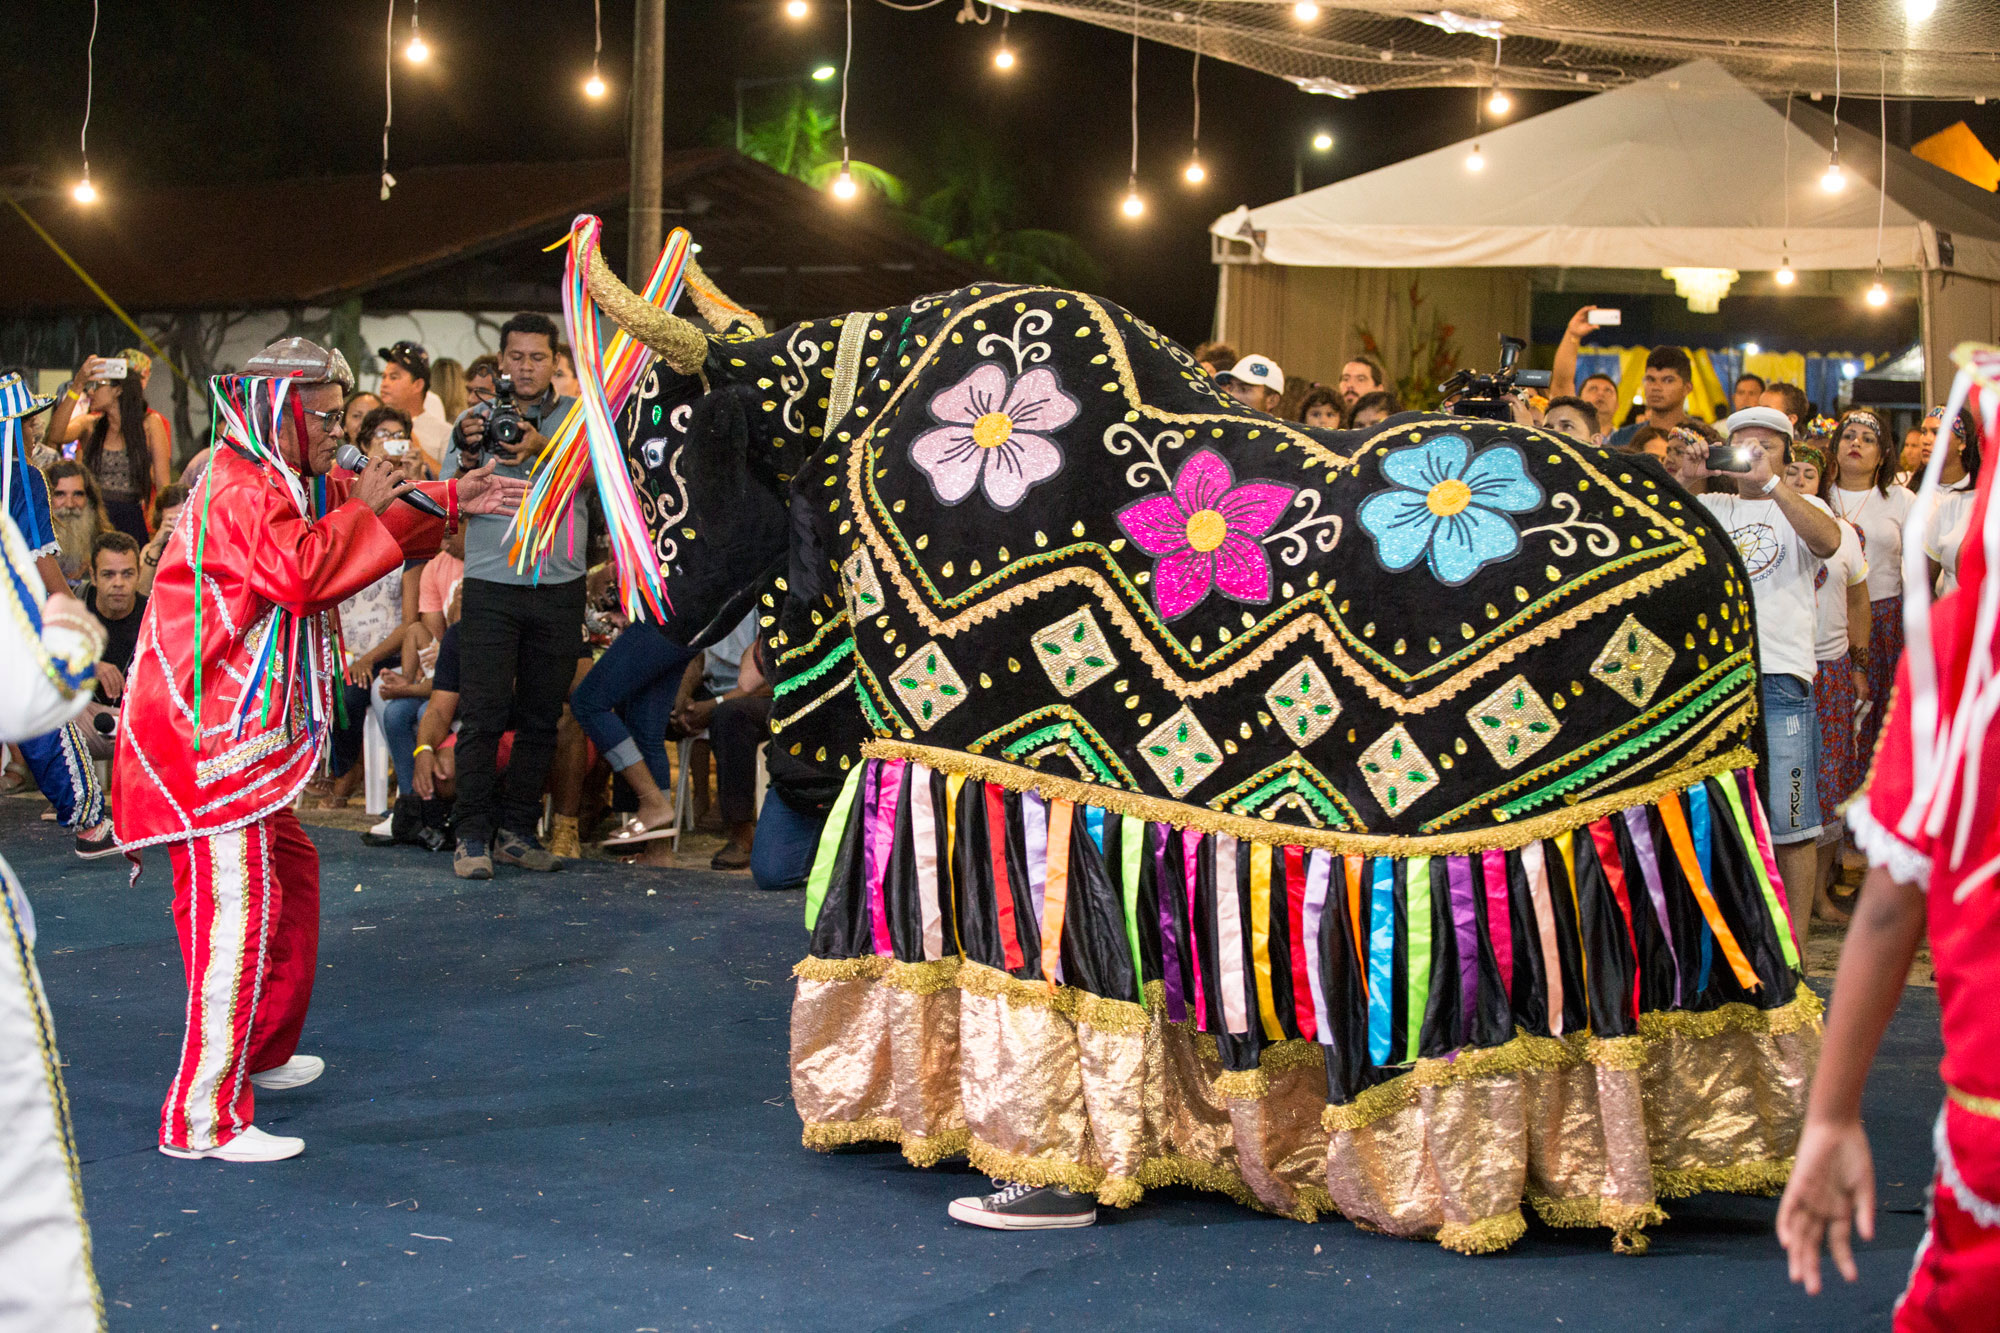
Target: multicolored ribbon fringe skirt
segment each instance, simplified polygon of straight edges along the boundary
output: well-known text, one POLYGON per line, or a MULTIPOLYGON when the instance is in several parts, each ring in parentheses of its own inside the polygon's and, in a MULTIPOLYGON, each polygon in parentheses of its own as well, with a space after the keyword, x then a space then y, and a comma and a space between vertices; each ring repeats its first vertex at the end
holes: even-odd
POLYGON ((810 1147, 894 1141, 919 1165, 961 1152, 994 1177, 1087 1190, 1109 1205, 1135 1203, 1146 1186, 1188 1182, 1302 1220, 1333 1209, 1372 1227, 1473 1252, 1502 1248, 1523 1232, 1523 1200, 1552 1224, 1611 1226, 1621 1247, 1640 1246, 1661 1199, 1703 1190, 1774 1191, 1785 1179, 1818 1041, 1818 1001, 1804 985, 1753 774, 1724 771, 1639 805, 1503 849, 1426 856, 1418 839, 1355 838, 1356 851, 1259 839, 1120 813, 1043 792, 1072 789, 1025 768, 878 742, 854 770, 832 812, 808 886, 811 955, 799 965, 792 1038, 794 1092, 810 1147))

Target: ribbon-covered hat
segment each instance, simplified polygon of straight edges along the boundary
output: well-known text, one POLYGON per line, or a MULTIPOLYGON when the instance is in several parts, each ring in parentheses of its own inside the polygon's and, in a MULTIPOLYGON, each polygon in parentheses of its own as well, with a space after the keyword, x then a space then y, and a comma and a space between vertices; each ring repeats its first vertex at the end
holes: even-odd
POLYGON ((11 371, 0 376, 0 420, 30 417, 48 409, 56 401, 51 397, 39 395, 33 392, 19 372, 11 371))

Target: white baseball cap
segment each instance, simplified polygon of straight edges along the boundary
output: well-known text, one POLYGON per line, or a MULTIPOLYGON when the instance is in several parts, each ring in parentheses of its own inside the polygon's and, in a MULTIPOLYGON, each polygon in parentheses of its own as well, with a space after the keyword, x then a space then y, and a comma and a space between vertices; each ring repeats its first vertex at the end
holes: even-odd
POLYGON ((1284 393, 1285 381, 1282 370, 1269 358, 1257 355, 1250 355, 1241 359, 1231 369, 1216 376, 1218 382, 1233 380, 1259 385, 1280 394, 1284 393))
POLYGON ((1721 429, 1726 440, 1740 430, 1753 427, 1761 427, 1775 431, 1788 440, 1794 439, 1794 429, 1790 418, 1775 408, 1760 406, 1754 406, 1737 411, 1725 420, 1721 429))

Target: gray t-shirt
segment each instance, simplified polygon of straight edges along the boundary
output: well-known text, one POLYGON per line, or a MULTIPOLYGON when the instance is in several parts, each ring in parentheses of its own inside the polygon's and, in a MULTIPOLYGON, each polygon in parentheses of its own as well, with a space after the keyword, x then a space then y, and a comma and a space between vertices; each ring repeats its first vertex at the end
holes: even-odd
MULTIPOLYGON (((538 573, 532 566, 526 574, 517 572, 508 559, 510 516, 465 514, 465 578, 516 585, 569 583, 587 573, 589 537, 589 507, 584 485, 578 485, 568 518, 559 530, 538 573)), ((522 419, 546 436, 552 435, 576 400, 548 392, 539 402, 517 401, 522 419)), ((440 477, 449 479, 459 473, 460 463, 455 430, 441 460, 440 477)), ((532 458, 518 465, 499 461, 495 474, 527 479, 534 463, 532 458)), ((462 417, 490 415, 491 405, 483 402, 469 409, 462 417)))

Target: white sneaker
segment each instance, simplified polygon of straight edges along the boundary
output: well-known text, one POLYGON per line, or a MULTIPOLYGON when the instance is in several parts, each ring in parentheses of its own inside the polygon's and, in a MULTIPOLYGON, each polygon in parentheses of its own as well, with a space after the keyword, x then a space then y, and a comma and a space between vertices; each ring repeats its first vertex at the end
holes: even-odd
POLYGON ((250 1082, 257 1088, 264 1091, 280 1091, 305 1086, 320 1077, 325 1067, 324 1059, 316 1056, 295 1054, 283 1065, 250 1075, 250 1082))
POLYGON ((253 1126, 245 1129, 226 1144, 206 1149, 183 1149, 160 1145, 159 1151, 168 1156, 187 1160, 208 1159, 247 1163, 271 1162, 291 1158, 301 1154, 305 1147, 304 1139, 271 1135, 253 1126))

